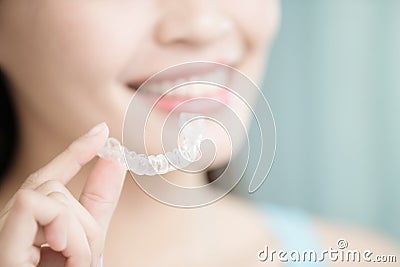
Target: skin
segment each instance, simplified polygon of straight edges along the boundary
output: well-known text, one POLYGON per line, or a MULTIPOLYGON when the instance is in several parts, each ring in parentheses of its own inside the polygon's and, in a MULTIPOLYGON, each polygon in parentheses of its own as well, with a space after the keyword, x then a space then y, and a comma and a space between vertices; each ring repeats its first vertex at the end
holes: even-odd
POLYGON ((78 202, 64 186, 66 184, 96 155, 96 151, 103 145, 108 133, 108 127, 103 123, 93 131, 83 136, 74 142, 62 153, 55 158, 47 165, 30 175, 7 204, 1 214, 0 224, 1 228, 0 245, 4 248, 0 254, 2 265, 7 266, 35 266, 41 261, 43 266, 54 266, 53 264, 69 266, 99 266, 103 252, 104 240, 110 220, 118 200, 125 176, 125 170, 116 164, 109 161, 99 160, 88 177, 78 202), (48 243, 48 248, 41 251, 40 247, 44 243, 48 243), (111 174, 116 178, 113 180, 108 179, 111 174))
MULTIPOLYGON (((147 196, 129 178, 122 189, 124 171, 115 164, 102 160, 92 160, 108 135, 108 128, 104 126, 100 132, 91 136, 86 135, 68 145, 93 125, 105 120, 112 136, 121 138, 124 113, 134 92, 126 86, 130 80, 142 80, 166 67, 183 62, 196 60, 219 61, 236 67, 255 81, 260 81, 268 51, 279 24, 279 2, 275 0, 229 1, 129 0, 107 1, 2 0, 0 8, 0 66, 9 81, 18 116, 21 135, 16 159, 0 192, 0 202, 6 205, 1 214, 0 244, 11 244, 5 253, 0 254, 0 261, 8 266, 36 266, 41 252, 41 266, 98 266, 103 251, 105 266, 176 266, 177 260, 184 266, 245 266, 260 265, 255 254, 267 242, 276 248, 280 246, 255 208, 230 196, 212 205, 200 209, 186 210, 173 208, 160 204, 147 196), (48 242, 50 249, 39 250, 38 245, 48 242), (29 234, 30 239, 18 238, 21 232, 29 234), (58 155, 66 147, 70 148, 58 155)), ((205 173, 190 175, 175 171, 166 178, 176 182, 190 181, 197 185, 205 181, 205 173)), ((157 118, 150 122, 151 134, 160 129, 157 118)), ((156 141, 149 149, 151 154, 160 152, 160 145, 156 141)), ((155 137, 148 133, 147 140, 155 137)))

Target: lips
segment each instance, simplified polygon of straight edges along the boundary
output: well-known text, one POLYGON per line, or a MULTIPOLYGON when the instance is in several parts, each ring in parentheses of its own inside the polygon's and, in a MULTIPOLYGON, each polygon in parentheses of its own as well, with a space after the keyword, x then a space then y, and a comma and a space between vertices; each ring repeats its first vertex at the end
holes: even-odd
POLYGON ((146 99, 154 104, 156 109, 167 112, 177 109, 183 112, 199 112, 204 113, 212 111, 228 103, 229 99, 229 91, 217 85, 228 86, 230 82, 230 73, 226 67, 219 67, 219 65, 213 65, 206 68, 196 68, 196 67, 181 69, 176 72, 172 71, 162 72, 154 76, 147 80, 139 86, 134 82, 129 84, 129 87, 135 90, 146 99))

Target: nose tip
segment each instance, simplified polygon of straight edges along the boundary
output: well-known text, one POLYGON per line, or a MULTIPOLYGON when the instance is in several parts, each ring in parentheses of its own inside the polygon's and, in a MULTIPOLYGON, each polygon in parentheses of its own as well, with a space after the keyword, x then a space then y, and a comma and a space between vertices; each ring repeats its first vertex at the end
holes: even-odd
POLYGON ((233 27, 232 21, 226 16, 220 13, 214 8, 199 1, 195 1, 197 4, 188 4, 188 2, 194 2, 186 0, 186 7, 181 6, 178 8, 171 9, 162 16, 158 23, 156 31, 156 38, 159 43, 164 44, 182 43, 195 44, 203 44, 215 40, 229 32, 233 27))

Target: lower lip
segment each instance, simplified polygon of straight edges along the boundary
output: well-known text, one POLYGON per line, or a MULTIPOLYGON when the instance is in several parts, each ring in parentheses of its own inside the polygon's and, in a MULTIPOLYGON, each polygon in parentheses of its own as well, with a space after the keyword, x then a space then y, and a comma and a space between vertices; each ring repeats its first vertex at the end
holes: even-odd
MULTIPOLYGON (((214 112, 227 106, 229 99, 229 90, 220 90, 212 94, 202 96, 190 97, 180 97, 164 96, 157 101, 157 103, 150 103, 154 104, 154 108, 161 111, 169 113, 173 111, 180 112, 200 113, 205 114, 212 112, 214 112)), ((150 97, 149 100, 154 101, 154 97, 150 97)))

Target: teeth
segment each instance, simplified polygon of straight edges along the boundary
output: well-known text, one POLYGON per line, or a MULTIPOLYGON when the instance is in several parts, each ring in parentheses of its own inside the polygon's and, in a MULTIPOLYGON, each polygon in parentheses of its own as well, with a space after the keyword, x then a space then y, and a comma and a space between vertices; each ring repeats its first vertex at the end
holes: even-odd
POLYGON ((216 93, 220 90, 217 86, 211 85, 202 85, 202 87, 201 88, 204 94, 211 94, 216 93))
POLYGON ((202 77, 195 75, 187 79, 181 78, 175 81, 165 81, 161 82, 147 83, 146 90, 152 93, 161 94, 166 94, 168 91, 168 96, 181 97, 187 97, 209 95, 216 93, 221 89, 216 86, 204 84, 193 84, 181 86, 171 90, 173 88, 187 82, 194 82, 199 81, 210 82, 219 84, 224 85, 227 79, 227 73, 223 70, 217 70, 202 77))
POLYGON ((215 83, 215 79, 214 78, 215 74, 214 73, 210 73, 212 74, 208 74, 205 78, 205 81, 215 83))
POLYGON ((184 87, 180 87, 176 88, 172 91, 171 91, 169 95, 172 96, 181 97, 185 97, 189 96, 190 91, 188 90, 187 86, 182 86, 184 87))
POLYGON ((162 83, 161 86, 162 93, 167 93, 171 88, 172 83, 171 83, 167 81, 166 81, 162 83))
POLYGON ((181 85, 182 84, 186 82, 185 79, 181 79, 183 78, 179 79, 175 82, 175 86, 181 85))
POLYGON ((214 72, 208 74, 204 79, 206 81, 223 85, 225 84, 227 80, 226 78, 227 76, 225 71, 223 70, 218 70, 214 72))
POLYGON ((221 71, 219 71, 215 73, 213 78, 212 78, 215 82, 216 83, 220 84, 222 85, 226 83, 226 77, 225 72, 221 71))
POLYGON ((201 78, 197 76, 193 76, 188 80, 191 81, 200 81, 201 79, 201 78))
POLYGON ((179 88, 175 88, 175 89, 169 92, 168 96, 179 96, 179 95, 178 91, 182 89, 179 88))
POLYGON ((181 89, 182 95, 183 97, 187 97, 191 95, 190 88, 186 86, 185 86, 181 88, 182 90, 181 89))
POLYGON ((201 85, 195 86, 197 85, 193 85, 191 91, 190 90, 191 95, 196 96, 200 96, 204 94, 204 90, 201 89, 201 85))

